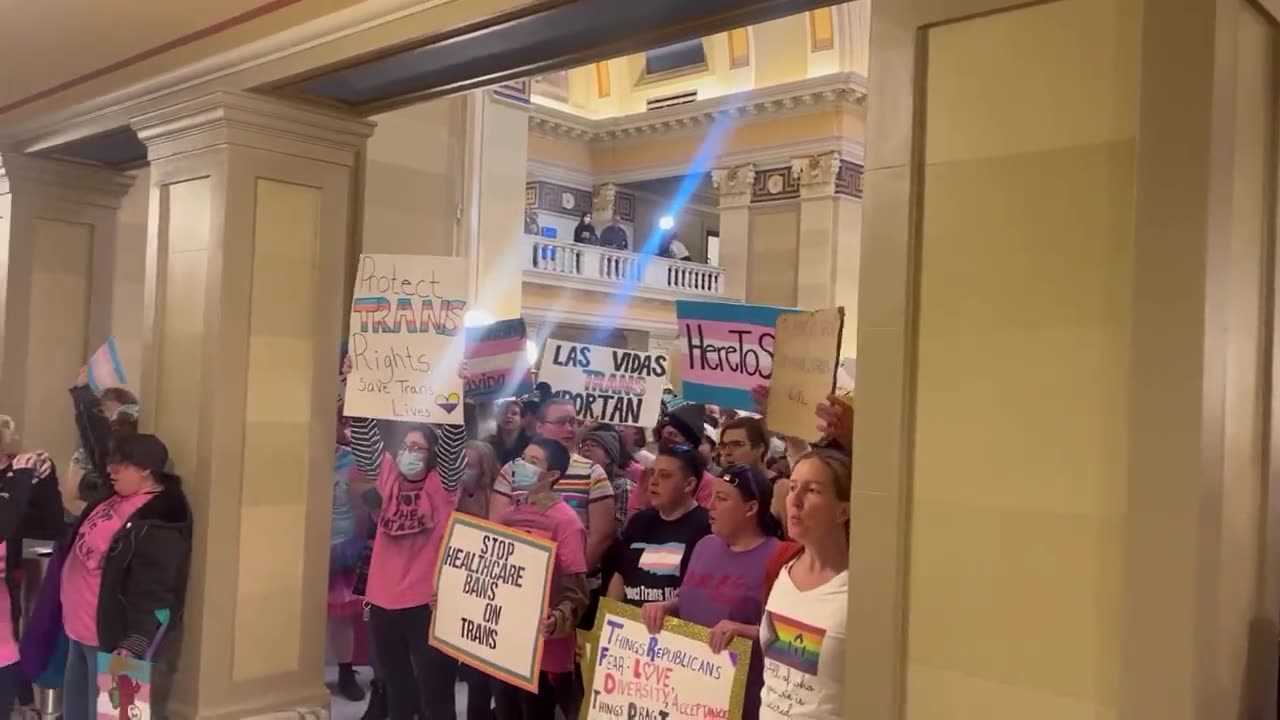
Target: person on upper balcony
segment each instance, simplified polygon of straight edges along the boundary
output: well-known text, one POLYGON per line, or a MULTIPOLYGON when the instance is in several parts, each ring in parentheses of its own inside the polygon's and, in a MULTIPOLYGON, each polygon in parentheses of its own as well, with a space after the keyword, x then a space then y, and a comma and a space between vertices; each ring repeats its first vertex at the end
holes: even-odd
POLYGON ((626 230, 621 224, 620 218, 615 214, 611 219, 608 225, 601 231, 599 238, 601 246, 612 249, 627 251, 629 248, 628 235, 626 230))
POLYGON ((683 261, 692 261, 692 258, 686 246, 679 239, 676 230, 671 230, 662 245, 662 255, 668 258, 683 261))
POLYGON ((580 220, 574 231, 573 241, 576 243, 592 245, 599 245, 600 242, 593 224, 590 213, 584 213, 580 216, 580 220))

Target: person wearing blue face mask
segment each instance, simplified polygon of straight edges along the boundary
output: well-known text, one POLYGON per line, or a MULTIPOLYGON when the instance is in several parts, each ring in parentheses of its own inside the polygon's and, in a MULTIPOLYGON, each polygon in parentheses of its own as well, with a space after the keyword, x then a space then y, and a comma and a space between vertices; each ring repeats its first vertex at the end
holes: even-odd
MULTIPOLYGON (((375 482, 381 501, 365 584, 365 597, 369 610, 375 649, 383 673, 389 720, 410 720, 414 717, 453 718, 456 712, 453 683, 441 679, 455 677, 458 663, 428 643, 434 588, 434 571, 449 517, 457 505, 459 483, 466 469, 465 426, 406 424, 401 445, 394 453, 385 452, 377 420, 351 417, 351 450, 361 473, 375 482)), ((348 357, 343 366, 343 379, 349 374, 352 360, 348 357)))
POLYGON ((501 524, 557 543, 549 606, 544 612, 543 631, 545 639, 539 675, 538 692, 532 693, 498 680, 493 681, 496 716, 500 720, 544 720, 554 717, 558 708, 566 718, 577 718, 580 694, 575 677, 575 629, 588 605, 586 532, 578 515, 555 488, 570 468, 572 456, 559 441, 539 437, 533 439, 519 458, 509 464, 510 502, 494 519, 501 524))

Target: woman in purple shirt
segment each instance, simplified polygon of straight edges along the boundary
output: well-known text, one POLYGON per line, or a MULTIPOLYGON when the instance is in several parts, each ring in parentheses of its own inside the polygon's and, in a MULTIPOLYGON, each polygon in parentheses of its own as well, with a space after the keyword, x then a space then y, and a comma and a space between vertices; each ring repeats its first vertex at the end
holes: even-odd
MULTIPOLYGON (((764 579, 768 563, 779 545, 782 529, 779 521, 770 511, 773 491, 768 479, 757 467, 734 465, 725 469, 716 483, 710 513, 711 535, 706 536, 696 546, 676 597, 668 601, 648 603, 642 609, 648 631, 657 634, 668 614, 711 629, 709 645, 714 652, 722 652, 736 636, 758 643, 758 627, 764 608, 764 579)), ((745 696, 743 720, 754 720, 758 718, 763 666, 760 649, 757 643, 753 648, 745 696)))

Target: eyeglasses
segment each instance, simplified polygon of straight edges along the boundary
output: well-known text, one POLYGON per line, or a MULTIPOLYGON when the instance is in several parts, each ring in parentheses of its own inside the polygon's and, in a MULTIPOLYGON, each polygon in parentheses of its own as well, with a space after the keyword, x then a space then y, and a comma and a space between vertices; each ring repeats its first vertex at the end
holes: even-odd
POLYGON ((566 427, 574 425, 577 423, 577 417, 572 416, 563 417, 554 419, 550 419, 542 421, 545 424, 560 427, 566 427))
POLYGON ((426 453, 430 450, 428 446, 412 443, 406 443, 401 446, 402 451, 414 453, 426 453))
POLYGON ((668 445, 668 450, 676 452, 692 452, 696 449, 687 443, 679 443, 677 444, 668 445))

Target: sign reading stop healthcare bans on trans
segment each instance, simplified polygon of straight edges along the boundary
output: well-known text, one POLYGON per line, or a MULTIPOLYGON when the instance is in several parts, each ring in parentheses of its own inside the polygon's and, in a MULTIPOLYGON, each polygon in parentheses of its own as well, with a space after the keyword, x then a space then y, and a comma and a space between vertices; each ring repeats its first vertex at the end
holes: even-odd
POLYGON ((359 262, 350 321, 352 371, 347 383, 343 412, 348 416, 463 425, 463 383, 458 374, 464 351, 464 316, 467 310, 465 258, 404 255, 362 255, 359 262))
POLYGON ((549 383, 555 396, 573 401, 578 417, 582 420, 651 427, 657 422, 668 374, 668 359, 666 355, 561 341, 549 340, 545 346, 539 372, 539 380, 549 383))
POLYGON ((800 311, 791 308, 718 302, 676 300, 682 396, 691 402, 706 403, 739 410, 756 411, 750 393, 755 386, 769 386, 772 375, 777 320, 780 316, 800 311))
POLYGON ((494 523, 456 512, 451 516, 436 570, 436 602, 428 642, 454 658, 498 679, 536 693, 543 649, 542 621, 549 601, 550 583, 557 544, 494 523))
POLYGON ((741 720, 751 648, 746 638, 735 638, 725 652, 713 653, 708 645, 709 628, 668 617, 658 635, 650 635, 642 619, 640 610, 602 597, 595 627, 585 639, 587 653, 583 659, 584 683, 588 691, 582 705, 581 720, 612 720, 620 718, 687 718, 741 720))

